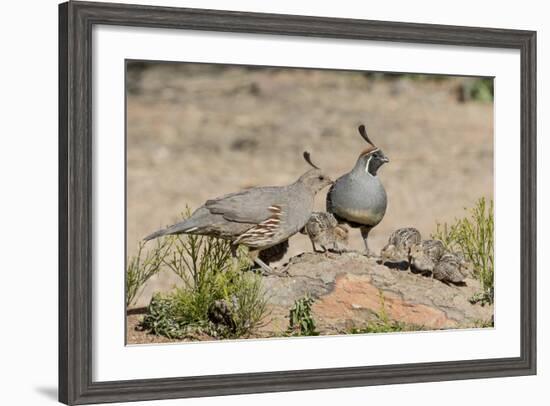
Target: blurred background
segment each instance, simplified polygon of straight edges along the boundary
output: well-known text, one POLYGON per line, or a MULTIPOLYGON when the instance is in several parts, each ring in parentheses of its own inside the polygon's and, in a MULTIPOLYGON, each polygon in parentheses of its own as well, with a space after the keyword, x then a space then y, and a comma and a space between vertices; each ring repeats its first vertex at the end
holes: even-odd
MULTIPOLYGON (((449 76, 395 74, 307 69, 248 67, 209 64, 136 62, 127 62, 127 256, 134 255, 140 240, 149 233, 176 222, 187 205, 194 210, 208 199, 253 186, 284 185, 294 181, 309 168, 302 158, 303 150, 311 151, 313 161, 335 179, 352 168, 365 143, 357 131, 357 125, 365 123, 370 138, 391 160, 378 171, 388 195, 388 207, 385 218, 369 235, 370 248, 377 252, 384 246, 391 232, 400 227, 415 226, 427 239, 439 222, 452 222, 453 218, 463 216, 465 207, 472 207, 479 197, 493 198, 493 79, 449 76)), ((153 291, 170 290, 177 279, 168 271, 152 278, 137 305, 147 305, 153 291)), ((291 238, 288 257, 312 249, 308 237, 297 235, 291 238)), ((350 232, 350 248, 362 250, 364 246, 357 229, 350 232)), ((317 195, 316 209, 324 211, 327 188, 317 195)))

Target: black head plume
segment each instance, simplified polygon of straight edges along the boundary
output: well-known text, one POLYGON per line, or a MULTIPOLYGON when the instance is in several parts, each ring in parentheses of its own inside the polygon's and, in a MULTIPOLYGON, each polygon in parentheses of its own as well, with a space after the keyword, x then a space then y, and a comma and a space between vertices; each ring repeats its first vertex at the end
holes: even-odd
POLYGON ((304 151, 303 156, 306 162, 314 168, 317 169, 321 169, 313 163, 312 164, 310 153, 308 151, 304 151))
POLYGON ((362 123, 360 126, 359 124, 358 130, 360 134, 365 141, 373 146, 375 146, 374 144, 369 138, 367 134, 365 126, 362 123))

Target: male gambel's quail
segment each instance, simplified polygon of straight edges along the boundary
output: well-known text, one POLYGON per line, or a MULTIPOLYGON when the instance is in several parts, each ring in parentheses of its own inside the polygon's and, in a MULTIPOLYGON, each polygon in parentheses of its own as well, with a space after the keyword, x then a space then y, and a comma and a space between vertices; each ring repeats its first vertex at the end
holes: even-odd
POLYGON ((332 212, 339 222, 346 223, 354 228, 359 228, 364 241, 367 255, 370 255, 367 240, 370 230, 378 224, 385 215, 387 204, 386 192, 377 175, 378 168, 389 161, 382 151, 371 142, 367 135, 364 125, 360 125, 358 129, 360 134, 369 145, 359 156, 353 169, 348 173, 338 178, 327 194, 326 206, 328 212, 332 212))
POLYGON ((313 212, 310 218, 303 229, 299 232, 303 234, 307 234, 311 241, 314 252, 326 252, 330 247, 335 252, 342 252, 343 249, 340 244, 346 245, 348 241, 348 229, 344 226, 339 224, 335 217, 331 213, 323 212, 313 212), (320 245, 321 250, 317 249, 316 244, 320 245))
POLYGON ((396 229, 389 237, 387 245, 382 249, 380 254, 382 263, 387 266, 393 268, 397 268, 405 270, 409 267, 409 259, 411 248, 417 244, 421 243, 421 234, 416 228, 410 227, 396 229))
POLYGON ((433 278, 445 283, 450 283, 457 284, 461 283, 465 280, 468 266, 467 262, 454 253, 445 253, 436 264, 433 271, 433 278))
POLYGON ((311 216, 315 194, 334 182, 311 162, 309 153, 304 152, 304 158, 314 168, 306 172, 295 182, 287 186, 273 187, 257 187, 219 197, 208 201, 194 212, 188 219, 151 234, 144 239, 149 240, 162 236, 185 233, 190 234, 204 235, 226 239, 232 242, 233 254, 240 243, 249 247, 249 254, 252 260, 265 271, 269 273, 273 270, 258 258, 258 252, 286 240, 303 228, 311 216))
POLYGON ((410 254, 410 268, 413 273, 421 273, 427 275, 433 273, 434 268, 446 251, 443 243, 439 240, 425 240, 411 247, 410 254))

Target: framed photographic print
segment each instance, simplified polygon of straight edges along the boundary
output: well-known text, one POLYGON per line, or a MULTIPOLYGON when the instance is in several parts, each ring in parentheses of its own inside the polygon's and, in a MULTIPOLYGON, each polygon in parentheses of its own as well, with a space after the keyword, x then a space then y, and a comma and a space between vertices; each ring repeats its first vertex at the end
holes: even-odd
POLYGON ((66 404, 145 400, 524 375, 536 374, 536 159, 535 32, 513 30, 98 3, 70 2, 59 5, 60 250, 59 399, 66 404))

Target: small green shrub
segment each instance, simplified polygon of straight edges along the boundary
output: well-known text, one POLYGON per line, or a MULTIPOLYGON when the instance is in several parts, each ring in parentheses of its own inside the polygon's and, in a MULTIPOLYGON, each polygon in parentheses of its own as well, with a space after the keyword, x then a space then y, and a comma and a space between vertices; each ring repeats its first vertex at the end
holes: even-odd
POLYGON ((267 313, 267 299, 261 283, 261 277, 249 271, 250 263, 244 248, 237 251, 237 258, 233 259, 229 242, 220 239, 203 236, 185 235, 170 236, 171 246, 170 251, 163 261, 166 267, 179 276, 183 284, 171 293, 163 296, 157 295, 153 298, 140 327, 155 334, 171 338, 192 337, 198 334, 207 334, 214 337, 231 338, 250 335, 261 325, 267 313))
POLYGON ((487 320, 475 320, 473 324, 473 327, 476 328, 493 328, 494 326, 494 321, 492 317, 491 319, 487 320))
POLYGON ((262 277, 254 273, 240 273, 234 280, 232 292, 229 293, 233 307, 233 321, 235 325, 233 335, 239 337, 248 335, 256 330, 264 324, 264 320, 269 313, 268 308, 268 298, 262 286, 262 277))
POLYGON ((185 288, 176 289, 172 297, 177 315, 183 325, 200 327, 206 333, 214 337, 231 338, 247 336, 253 333, 262 323, 267 313, 267 301, 261 283, 261 276, 251 273, 244 273, 240 271, 228 271, 219 275, 209 283, 207 289, 197 290, 192 290, 185 288))
POLYGON ((164 297, 159 294, 155 294, 147 308, 146 314, 140 324, 140 328, 144 329, 154 334, 164 336, 170 338, 181 338, 185 336, 185 326, 177 316, 174 302, 171 297, 164 297))
POLYGON ((173 246, 169 256, 166 257, 164 261, 168 268, 181 278, 185 285, 194 289, 200 289, 204 283, 208 283, 208 278, 214 275, 231 269, 234 265, 241 268, 246 268, 248 265, 248 261, 245 257, 246 253, 242 248, 238 254, 238 262, 234 264, 232 260, 230 242, 221 239, 194 235, 177 235, 172 237, 173 241, 173 246))
POLYGON ((369 322, 365 327, 359 328, 353 328, 347 333, 352 334, 357 334, 380 333, 386 333, 408 331, 416 331, 420 329, 416 328, 412 328, 403 323, 395 321, 389 321, 375 320, 377 321, 369 322))
POLYGON ((147 312, 140 324, 141 328, 154 334, 172 338, 194 337, 203 334, 219 338, 233 338, 247 336, 253 333, 262 323, 267 313, 267 304, 261 283, 261 277, 251 273, 240 273, 236 271, 230 271, 217 278, 208 290, 198 291, 193 291, 184 287, 179 288, 167 295, 156 294, 147 308, 147 312), (219 303, 226 304, 220 309, 219 303))
POLYGON ((287 334, 293 336, 316 336, 320 333, 316 330, 316 326, 311 307, 315 300, 307 295, 302 298, 295 301, 293 306, 289 312, 289 326, 287 330, 287 334))
POLYGON ((465 81, 461 86, 461 100, 465 101, 472 100, 483 102, 492 102, 494 97, 494 86, 492 78, 476 78, 476 79, 465 81))
POLYGON ((437 224, 436 232, 432 234, 432 238, 441 240, 444 244, 446 248, 452 251, 462 253, 466 259, 474 265, 474 276, 480 281, 482 288, 482 292, 471 299, 471 302, 492 303, 494 295, 494 211, 492 199, 488 205, 484 198, 480 198, 473 209, 467 210, 469 215, 461 219, 456 219, 454 224, 450 225, 446 224, 437 224))
POLYGON ((422 327, 409 325, 398 321, 390 320, 386 310, 385 302, 385 298, 381 290, 379 292, 381 310, 375 315, 376 319, 368 323, 365 327, 357 328, 353 328, 348 331, 349 334, 385 333, 408 331, 415 331, 422 330, 422 327))
POLYGON ((164 238, 157 240, 155 248, 151 249, 144 256, 143 251, 145 246, 145 242, 140 242, 138 246, 138 251, 136 255, 127 260, 126 277, 126 306, 128 307, 135 304, 143 290, 144 284, 153 276, 159 273, 163 263, 170 250, 172 243, 170 239, 164 238))

